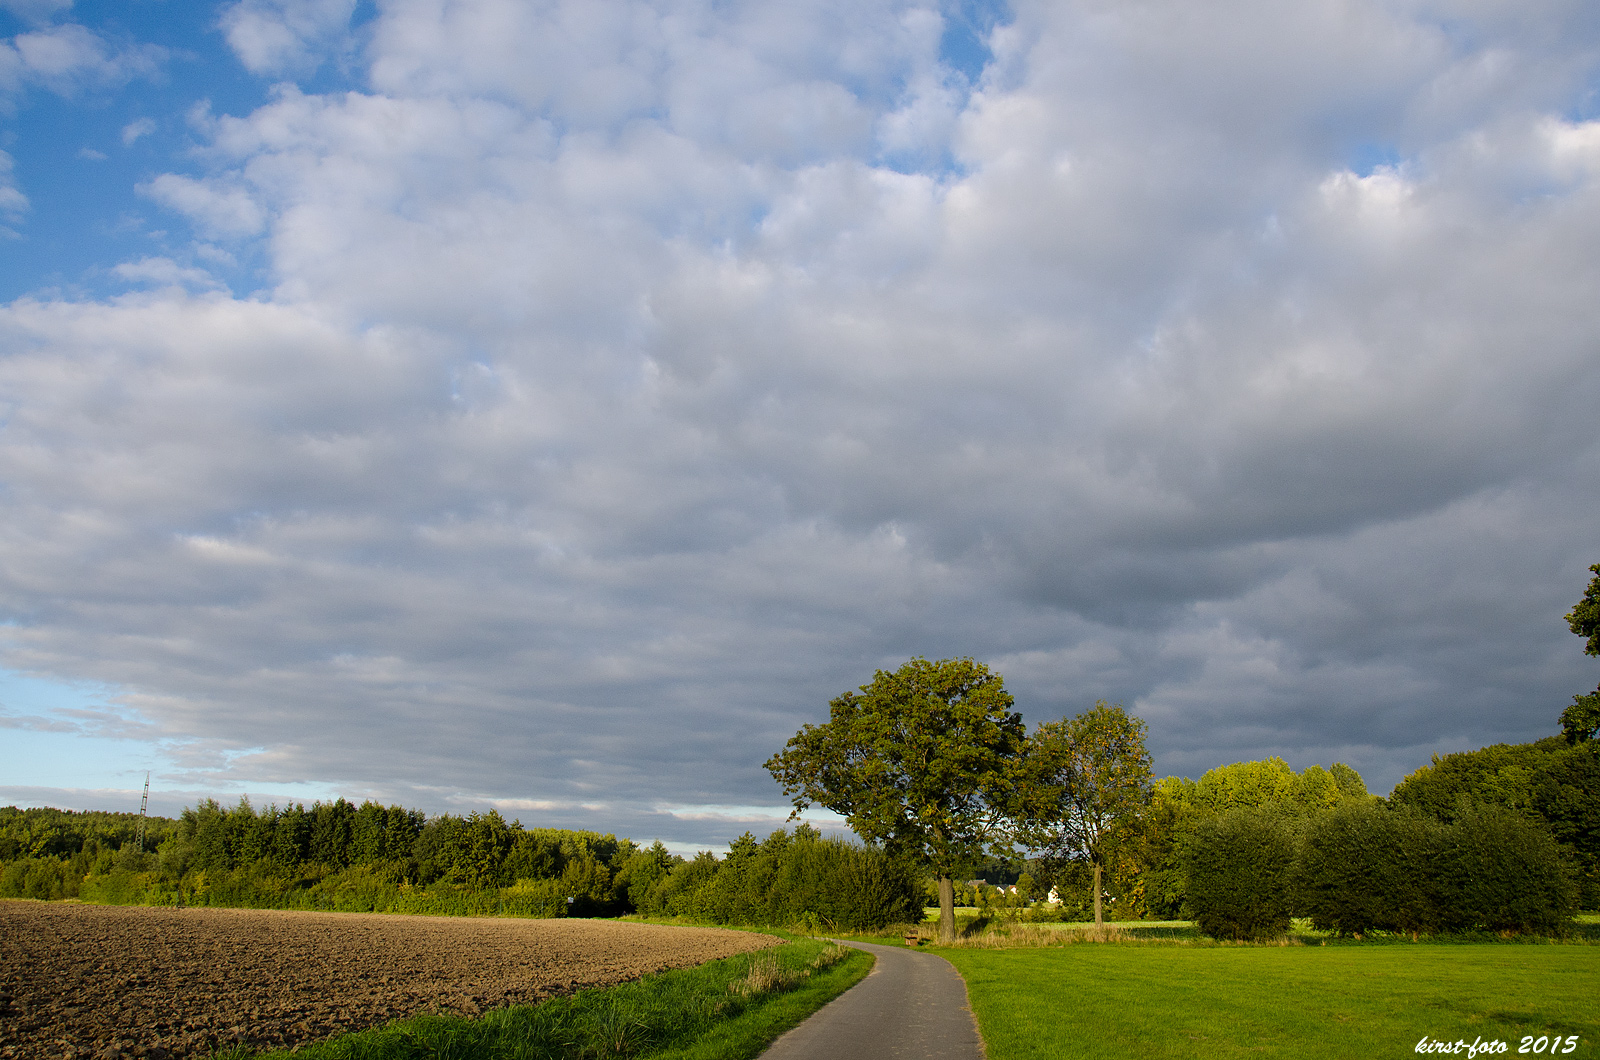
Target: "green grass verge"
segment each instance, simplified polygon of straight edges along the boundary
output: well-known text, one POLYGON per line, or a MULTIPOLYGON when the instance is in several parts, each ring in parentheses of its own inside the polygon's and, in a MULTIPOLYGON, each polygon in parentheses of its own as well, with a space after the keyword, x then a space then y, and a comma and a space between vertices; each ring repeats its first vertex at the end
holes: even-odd
POLYGON ((254 1056, 301 1060, 544 1060, 617 1057, 656 1060, 744 1060, 755 1057, 771 1042, 864 977, 872 966, 872 957, 855 949, 842 952, 816 940, 796 939, 776 948, 661 973, 618 986, 584 991, 531 1006, 507 1007, 475 1019, 425 1014, 285 1052, 257 1054, 243 1048, 217 1054, 218 1060, 242 1060, 254 1056))
POLYGON ((1420 1040, 1504 1041, 1507 1055, 1534 1053, 1544 1035, 1542 1055, 1550 1055, 1548 1036, 1580 1037, 1570 1056, 1600 1056, 1600 947, 1585 945, 1421 944, 1373 946, 1206 946, 1113 943, 1010 949, 936 948, 964 975, 990 1060, 1268 1056, 1381 1058, 1414 1055, 1420 1040))
MULTIPOLYGON (((959 945, 986 948, 1006 948, 1094 941, 1102 932, 1090 921, 1030 921, 998 917, 957 915, 956 924, 959 945)), ((1121 943, 1168 943, 1197 946, 1226 946, 1235 944, 1205 936, 1192 921, 1169 920, 1107 921, 1103 931, 1121 943)), ((1600 914, 1578 914, 1559 940, 1544 936, 1505 936, 1491 932, 1468 932, 1429 936, 1421 942, 1437 945, 1488 943, 1508 945, 1600 944, 1600 914)), ((1414 945, 1419 941, 1406 934, 1378 932, 1362 937, 1342 937, 1330 931, 1317 931, 1308 920, 1295 919, 1286 940, 1297 945, 1414 945)), ((919 925, 893 925, 879 936, 852 936, 858 940, 900 946, 903 932, 919 932, 926 943, 933 940, 936 924, 926 921, 919 925)))

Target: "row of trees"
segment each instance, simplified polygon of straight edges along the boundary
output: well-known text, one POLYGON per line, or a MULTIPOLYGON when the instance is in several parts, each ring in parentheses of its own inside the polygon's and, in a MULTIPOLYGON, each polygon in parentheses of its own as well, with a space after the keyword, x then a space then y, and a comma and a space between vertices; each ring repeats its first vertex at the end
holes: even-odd
POLYGON ((1197 781, 1172 776, 1154 784, 1150 802, 1110 842, 1111 889, 1128 915, 1174 918, 1188 917, 1189 880, 1187 851, 1194 835, 1205 823, 1235 811, 1264 808, 1295 822, 1341 805, 1373 801, 1357 771, 1337 762, 1327 769, 1313 765, 1298 774, 1279 757, 1215 767, 1197 781))
POLYGON ((836 811, 865 840, 929 872, 937 881, 941 938, 953 935, 955 881, 986 860, 1010 860, 1019 845, 1031 854, 1030 881, 1039 889, 1084 892, 1096 923, 1103 923, 1107 890, 1121 900, 1120 914, 1182 915, 1187 891, 1186 846, 1200 823, 1239 807, 1275 806, 1291 817, 1370 797, 1357 772, 1342 763, 1297 774, 1279 758, 1212 769, 1197 782, 1175 777, 1153 785, 1143 723, 1119 706, 1101 702, 1078 716, 1041 724, 1029 735, 999 675, 973 660, 912 660, 894 672, 879 671, 872 682, 831 701, 829 722, 805 727, 766 765, 792 799, 797 813, 814 804, 836 811))
POLYGON ((174 848, 163 851, 179 871, 190 868, 216 873, 264 864, 294 871, 308 866, 335 871, 361 866, 385 866, 407 883, 425 886, 441 881, 476 889, 512 886, 517 881, 619 873, 638 848, 609 834, 523 827, 520 822, 508 822, 496 811, 428 818, 420 811, 367 801, 358 807, 340 798, 332 802, 255 811, 246 799, 228 809, 209 799, 183 814, 174 848))
MULTIPOLYGON (((935 695, 898 710, 881 693, 919 687, 902 673, 836 701, 832 726, 809 727, 768 764, 792 790, 797 809, 814 801, 844 814, 860 834, 937 874, 942 933, 953 929, 953 881, 983 863, 1012 866, 1011 879, 1024 871, 1013 844, 1032 852, 1026 874, 1035 896, 1054 885, 1066 899, 1058 915, 1103 917, 1102 896, 1112 895, 1118 918, 1194 916, 1212 932, 1238 938, 1286 925, 1291 912, 1338 931, 1552 930, 1578 907, 1600 907, 1600 742, 1553 737, 1531 744, 1498 746, 1439 758, 1403 781, 1387 802, 1370 795, 1357 772, 1342 763, 1295 772, 1280 758, 1217 767, 1196 780, 1171 777, 1151 785, 1139 721, 1104 703, 1077 717, 1040 726, 1034 735, 989 748, 990 772, 951 796, 944 784, 916 785, 915 774, 941 777, 937 751, 942 744, 959 747, 995 707, 944 710, 935 695)), ((912 661, 911 671, 979 671, 976 663, 912 661)))
POLYGON ((919 879, 905 862, 892 858, 882 848, 857 846, 837 837, 825 838, 814 828, 802 823, 792 836, 780 828, 759 842, 748 832, 735 841, 724 859, 703 851, 694 860, 663 868, 660 874, 630 891, 631 903, 641 914, 683 916, 725 924, 796 925, 815 930, 844 931, 876 930, 894 923, 916 922, 923 916, 919 879))
MULTIPOLYGON (((1397 787, 1387 804, 1370 796, 1356 771, 1340 764, 1296 773, 1279 758, 1219 767, 1199 778, 1152 781, 1142 722, 1107 704, 1027 733, 999 676, 973 660, 913 661, 833 700, 826 724, 805 727, 767 765, 800 811, 814 803, 842 813, 867 847, 825 840, 808 827, 758 840, 746 833, 723 860, 706 853, 691 861, 607 835, 522 827, 493 813, 429 818, 416 810, 342 801, 257 810, 206 801, 176 821, 44 810, 0 810, 0 895, 435 912, 610 913, 634 910, 733 923, 813 923, 851 930, 919 917, 918 872, 931 874, 944 937, 953 933, 955 880, 978 870, 1044 889, 1079 886, 1098 924, 1108 892, 1122 915, 1195 916, 1223 933, 1251 933, 1297 909, 1335 930, 1544 929, 1581 904, 1600 906, 1600 745, 1591 711, 1600 695, 1575 697, 1558 738, 1437 758, 1397 787), (1025 874, 1015 844, 1034 855, 1025 874)), ((1600 571, 1567 620, 1600 656, 1600 571)))
POLYGON ((1074 719, 1042 724, 1030 738, 999 675, 971 659, 931 661, 917 657, 893 672, 878 671, 871 683, 833 699, 827 724, 806 726, 765 764, 793 801, 796 815, 814 803, 841 814, 859 837, 903 861, 926 867, 938 880, 940 938, 954 936, 954 881, 964 868, 988 855, 1005 855, 1018 839, 1050 860, 1086 859, 1093 868, 1096 923, 1101 922, 1100 885, 1110 840, 1148 803, 1151 764, 1143 745, 1145 723, 1104 702, 1074 719))
POLYGON ((1274 937, 1287 931, 1292 914, 1308 917, 1316 928, 1357 936, 1377 929, 1412 934, 1473 931, 1555 933, 1577 908, 1578 891, 1560 846, 1540 823, 1502 806, 1464 805, 1451 823, 1374 800, 1351 802, 1298 819, 1273 806, 1237 809, 1202 823, 1183 845, 1189 908, 1202 932, 1235 940, 1274 937))
POLYGON ((158 817, 142 818, 139 814, 92 811, 83 812, 41 808, 0 807, 0 862, 10 862, 22 858, 78 859, 85 872, 99 862, 103 853, 114 854, 125 849, 132 855, 141 847, 154 849, 176 831, 177 821, 158 817))
MULTIPOLYGON (((1278 757, 1215 767, 1197 781, 1172 776, 1153 783, 1148 803, 1106 836, 1102 849, 1104 914, 1107 919, 1178 918, 1186 916, 1187 876, 1182 855, 1186 842, 1200 824, 1239 808, 1273 807, 1276 813, 1298 820, 1347 802, 1373 802, 1358 772, 1340 762, 1327 769, 1314 765, 1298 773, 1278 757)), ((1034 908, 1021 915, 1038 920, 1080 920, 1094 916, 1094 869, 1088 858, 1067 853, 1056 858, 1028 857, 1026 850, 1007 857, 995 857, 961 870, 995 885, 1017 883, 1021 898, 1042 899, 1054 889, 1057 898, 1050 908, 1034 908)), ((1007 906, 986 888, 957 887, 966 904, 986 904, 1005 916, 1007 906)), ((928 901, 937 904, 936 883, 928 901)))
MULTIPOLYGON (((1137 879, 1135 905, 1170 914, 1204 890, 1194 874, 1210 862, 1204 849, 1225 842, 1216 822, 1253 820, 1246 811, 1265 811, 1286 838, 1278 846, 1298 865, 1320 864, 1314 851, 1326 833, 1305 826, 1310 817, 1371 812, 1374 801, 1354 770, 1340 764, 1296 774, 1278 759, 1213 770, 1196 783, 1175 778, 1152 785, 1143 722, 1104 702, 1074 718, 1040 724, 1030 736, 999 676, 972 659, 937 661, 919 658, 831 701, 828 722, 804 727, 766 765, 799 812, 815 804, 841 814, 859 837, 927 870, 938 880, 941 938, 954 932, 954 882, 964 868, 986 857, 1006 857, 1017 843, 1033 852, 1046 880, 1087 868, 1095 922, 1102 922, 1104 882, 1119 866, 1137 879)), ((1564 739, 1447 757, 1407 779, 1394 794, 1396 806, 1414 811, 1402 825, 1443 849, 1467 849, 1461 822, 1493 805, 1546 838, 1568 890, 1592 906, 1600 896, 1600 773, 1596 773, 1600 690, 1578 698, 1562 716, 1564 739)), ((1428 862, 1429 924, 1480 922, 1461 890, 1440 882, 1466 871, 1441 854, 1428 862)), ((1590 654, 1600 656, 1600 564, 1586 593, 1566 619, 1590 654)), ((1381 848, 1391 834, 1374 824, 1364 834, 1381 848)), ((1272 878, 1308 880, 1307 871, 1281 869, 1272 878)), ((1545 907, 1567 908, 1559 886, 1545 907)), ((1509 844, 1511 831, 1494 833, 1509 844)))
POLYGON ((229 808, 208 799, 175 820, 9 807, 0 811, 0 897, 81 898, 104 901, 425 912, 523 912, 532 915, 592 914, 623 911, 628 877, 648 853, 611 835, 552 829, 527 829, 494 813, 428 818, 419 811, 367 802, 359 806, 340 800, 256 811, 246 799, 229 808))
POLYGON ((1477 806, 1493 806, 1512 811, 1541 824, 1570 856, 1583 908, 1600 908, 1600 741, 1592 739, 1570 742, 1566 737, 1551 737, 1531 743, 1511 745, 1502 744, 1441 757, 1402 780, 1389 797, 1389 803, 1452 825, 1477 806))
POLYGON ((39 809, 0 808, 0 897, 73 898, 110 902, 533 916, 608 915, 635 912, 738 924, 807 924, 832 930, 872 930, 922 916, 919 882, 907 866, 881 851, 822 836, 812 827, 775 831, 762 842, 746 832, 723 859, 706 852, 691 861, 671 854, 659 841, 646 849, 608 834, 524 827, 495 813, 427 818, 422 812, 370 802, 357 806, 343 800, 257 811, 245 800, 230 808, 209 800, 173 819, 39 809))
POLYGON ((178 821, 156 817, 146 819, 137 814, 65 811, 49 808, 0 807, 0 897, 50 899, 79 896, 83 879, 116 873, 138 872, 155 859, 147 852, 170 840, 177 830, 178 821))
MULTIPOLYGON (((1187 918, 1199 915, 1208 889, 1220 879, 1246 896, 1252 876, 1303 916, 1319 919, 1315 890, 1304 887, 1307 866, 1350 867, 1333 890, 1367 903, 1374 894, 1395 894, 1394 888, 1371 890, 1364 883, 1384 876, 1374 865, 1406 866, 1413 884, 1424 887, 1430 922, 1440 930, 1516 930, 1485 915, 1482 895, 1517 893, 1544 909, 1567 909, 1567 894, 1583 908, 1600 908, 1600 877, 1594 871, 1600 849, 1600 742, 1551 737, 1528 745, 1502 745, 1441 757, 1407 777, 1386 800, 1369 795, 1359 775, 1347 766, 1311 767, 1298 773, 1278 758, 1219 766, 1197 780, 1172 777, 1154 783, 1148 805, 1113 836, 1107 847, 1106 889, 1115 918, 1187 918), (1442 850, 1468 851, 1485 836, 1511 860, 1479 878, 1485 890, 1439 882, 1464 875, 1448 867, 1442 850), (1251 858, 1232 860, 1225 834, 1251 823, 1278 838, 1244 845, 1251 858), (1363 821, 1337 857, 1319 861, 1318 850, 1334 848, 1328 822, 1353 819, 1363 821), (1210 883, 1195 883, 1195 860, 1234 866, 1210 883), (1504 821, 1508 816, 1532 832, 1525 834, 1480 825, 1487 820, 1504 821), (1553 882, 1553 862, 1573 889, 1553 882), (1250 866, 1275 865, 1270 873, 1250 866), (1355 857, 1350 843, 1366 853, 1355 857)), ((1093 875, 1083 859, 1054 864, 1016 860, 1013 872, 1031 871, 1035 898, 1055 884, 1065 901, 1049 915, 1078 920, 1093 914, 1087 896, 1093 875)), ((1323 925, 1345 932, 1427 930, 1379 922, 1363 927, 1342 921, 1323 925)), ((1495 899, 1493 904, 1513 913, 1520 903, 1495 899)), ((1481 851, 1465 864, 1482 863, 1481 851)))
MULTIPOLYGON (((1170 777, 1151 786, 1148 803, 1101 837, 1103 884, 1096 887, 1092 860, 1066 846, 1032 859, 992 856, 956 867, 957 874, 1021 886, 1016 898, 961 884, 963 902, 987 899, 996 914, 1080 918, 1093 914, 1093 895, 1111 896, 1107 914, 1118 919, 1193 916, 1223 935, 1253 934, 1295 912, 1339 931, 1529 930, 1558 921, 1578 895, 1589 908, 1600 898, 1593 869, 1600 844, 1600 744, 1553 739, 1442 757, 1405 780, 1386 803, 1368 795, 1358 774, 1343 765, 1294 771, 1279 758, 1220 766, 1195 781, 1170 777), (1067 901, 1027 912, 1004 907, 1042 896, 1055 885, 1067 901), (1461 867, 1486 863, 1482 840, 1505 862, 1475 876, 1461 867)), ((863 847, 823 838, 810 827, 737 840, 725 859, 704 853, 692 860, 599 834, 523 828, 492 813, 428 819, 413 810, 337 801, 280 810, 204 803, 177 819, 0 808, 0 896, 143 902, 547 916, 635 911, 728 923, 809 924, 849 931, 920 918, 920 907, 941 889, 882 846, 863 847)))
MULTIPOLYGON (((1196 917, 1207 930, 1234 938, 1283 929, 1292 913, 1340 932, 1551 931, 1579 907, 1600 907, 1600 742, 1556 738, 1439 757, 1404 780, 1387 801, 1371 796, 1357 771, 1341 763, 1296 772, 1280 758, 1218 766, 1196 781, 1172 776, 1149 786, 1141 802, 1106 798, 1104 792, 1138 792, 1143 755, 1139 724, 1101 703, 1078 718, 1042 725, 1006 766, 1013 779, 990 778, 990 814, 967 818, 974 828, 988 827, 988 848, 951 862, 956 877, 970 873, 1024 882, 1024 896, 1038 897, 1054 886, 1065 900, 1055 910, 1030 913, 1075 919, 1102 915, 1098 899, 1110 895, 1118 919, 1196 917), (1064 812, 1008 820, 1000 807, 1027 809, 1029 783, 1064 812), (1033 858, 997 857, 994 848, 1018 841, 1030 844, 1033 858), (1086 792, 1065 792, 1068 784, 1099 781, 1086 792)), ((896 827, 895 788, 883 803, 860 802, 896 827)), ((836 747, 825 782, 836 783, 851 758, 836 747)), ((880 705, 871 714, 871 728, 890 729, 890 714, 880 705)), ((812 730, 811 753, 831 748, 812 730)), ((862 760, 887 757, 874 750, 861 752, 862 760)))

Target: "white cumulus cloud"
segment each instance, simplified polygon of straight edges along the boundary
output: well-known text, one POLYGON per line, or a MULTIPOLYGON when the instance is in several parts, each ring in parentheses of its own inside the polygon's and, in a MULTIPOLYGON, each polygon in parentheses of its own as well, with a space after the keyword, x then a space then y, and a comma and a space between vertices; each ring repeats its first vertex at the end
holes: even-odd
POLYGON ((0 150, 0 215, 12 220, 18 219, 29 207, 28 199, 17 186, 14 176, 14 158, 0 150))
POLYGON ((265 222, 265 212, 248 190, 237 187, 220 187, 214 183, 171 173, 160 175, 138 187, 141 193, 162 204, 187 216, 198 224, 204 232, 224 237, 253 235, 261 230, 265 222))
POLYGON ((356 5, 354 0, 240 0, 223 10, 220 21, 228 43, 244 66, 253 73, 264 75, 303 71, 316 66, 331 53, 339 51, 356 5))
POLYGON ((121 132, 121 138, 124 146, 130 146, 141 138, 150 134, 155 131, 156 125, 154 121, 148 118, 141 118, 124 126, 121 132))
POLYGON ((15 92, 27 85, 39 85, 62 96, 71 96, 85 89, 119 85, 137 77, 150 77, 167 57, 166 49, 153 45, 115 46, 81 24, 67 23, 18 34, 9 40, 0 40, 0 91, 15 92))

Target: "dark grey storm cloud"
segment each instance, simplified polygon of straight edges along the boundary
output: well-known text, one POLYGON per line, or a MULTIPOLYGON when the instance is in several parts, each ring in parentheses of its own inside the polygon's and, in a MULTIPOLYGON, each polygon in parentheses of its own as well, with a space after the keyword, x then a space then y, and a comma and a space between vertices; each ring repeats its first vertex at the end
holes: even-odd
POLYGON ((275 792, 307 784, 443 809, 495 803, 530 819, 708 844, 769 820, 782 798, 760 764, 834 695, 911 656, 975 655, 1001 670, 1032 721, 1120 699, 1149 721, 1158 769, 1191 775, 1243 757, 1353 763, 1382 791, 1434 753, 1541 735, 1594 675, 1561 620, 1600 555, 1595 529, 1600 391, 1600 122, 1589 117, 1600 35, 1584 4, 1410 3, 1019 3, 987 39, 993 60, 976 83, 940 59, 940 11, 892 2, 721 6, 391 2, 357 40, 339 29, 350 5, 250 0, 224 23, 242 63, 273 75, 359 61, 364 91, 319 95, 285 82, 272 103, 239 118, 192 112, 198 154, 141 189, 195 233, 188 257, 128 263, 129 279, 162 279, 109 302, 24 299, 0 310, 0 596, 6 668, 113 688, 119 719, 164 746, 166 789, 275 792), (206 263, 255 252, 270 264, 260 291, 223 292, 206 263))

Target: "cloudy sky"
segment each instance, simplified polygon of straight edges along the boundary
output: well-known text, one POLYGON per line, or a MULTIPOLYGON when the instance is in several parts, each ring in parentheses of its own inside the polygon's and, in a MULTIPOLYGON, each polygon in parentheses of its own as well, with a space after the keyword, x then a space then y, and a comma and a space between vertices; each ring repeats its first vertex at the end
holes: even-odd
POLYGON ((438 812, 497 807, 527 823, 597 828, 693 849, 781 821, 784 798, 760 764, 836 695, 913 656, 973 656, 1000 670, 1030 723, 1119 700, 1147 721, 1158 775, 1279 754, 1295 766, 1347 761, 1380 793, 1437 753, 1542 737, 1600 671, 1562 621, 1600 559, 1600 9, 1590 0, 1017 0, 1009 5, 931 0, 378 0, 0 0, 0 802, 132 810, 148 768, 158 811, 202 798, 376 797, 438 812))

